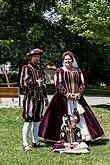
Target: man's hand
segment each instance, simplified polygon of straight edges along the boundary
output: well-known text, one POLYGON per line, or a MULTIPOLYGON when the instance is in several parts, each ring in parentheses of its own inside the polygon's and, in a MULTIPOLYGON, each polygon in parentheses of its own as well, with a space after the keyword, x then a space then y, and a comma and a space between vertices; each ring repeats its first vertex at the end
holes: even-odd
POLYGON ((44 99, 45 103, 45 106, 48 106, 49 102, 48 98, 46 98, 44 99))
POLYGON ((39 83, 38 84, 40 88, 43 84, 45 82, 41 79, 35 80, 39 83))

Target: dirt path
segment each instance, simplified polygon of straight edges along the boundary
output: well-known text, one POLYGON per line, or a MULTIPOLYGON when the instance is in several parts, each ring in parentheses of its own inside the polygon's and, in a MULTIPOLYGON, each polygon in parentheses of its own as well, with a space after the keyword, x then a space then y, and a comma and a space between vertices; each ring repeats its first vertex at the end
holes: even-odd
MULTIPOLYGON (((106 105, 110 105, 110 97, 102 97, 88 96, 83 97, 85 98, 89 105, 103 105, 101 104, 106 105)), ((49 100, 53 97, 49 95, 48 98, 49 96, 49 100)))
MULTIPOLYGON (((110 105, 110 97, 101 97, 89 96, 85 96, 85 98, 89 105, 110 105)), ((11 98, 1 98, 0 103, 0 107, 11 107, 16 106, 14 107, 19 107, 19 99, 15 98, 17 99, 14 99, 14 105, 11 98)), ((22 106, 23 95, 21 95, 20 98, 20 106, 22 106)), ((49 100, 50 101, 52 97, 52 95, 50 95, 48 96, 49 100)))

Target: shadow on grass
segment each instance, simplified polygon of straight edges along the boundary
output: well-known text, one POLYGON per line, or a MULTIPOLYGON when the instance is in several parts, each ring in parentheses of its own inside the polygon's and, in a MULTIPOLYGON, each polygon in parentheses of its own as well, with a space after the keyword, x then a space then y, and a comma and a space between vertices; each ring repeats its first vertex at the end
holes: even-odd
POLYGON ((91 142, 85 142, 90 146, 96 146, 103 145, 107 145, 109 141, 109 139, 103 139, 105 138, 91 142))
MULTIPOLYGON (((107 145, 109 141, 109 139, 103 139, 105 138, 94 141, 93 142, 89 141, 87 142, 86 140, 86 144, 88 144, 88 146, 94 146, 107 145)), ((53 147, 54 143, 50 142, 46 142, 45 140, 44 144, 45 142, 45 147, 53 147)))
POLYGON ((102 108, 108 110, 110 110, 110 105, 101 104, 99 105, 92 105, 92 107, 97 108, 102 108))
POLYGON ((51 142, 44 140, 40 139, 40 143, 46 144, 45 145, 45 147, 53 147, 53 146, 55 142, 51 142))
POLYGON ((50 142, 45 142, 45 146, 48 147, 53 147, 54 143, 50 142))

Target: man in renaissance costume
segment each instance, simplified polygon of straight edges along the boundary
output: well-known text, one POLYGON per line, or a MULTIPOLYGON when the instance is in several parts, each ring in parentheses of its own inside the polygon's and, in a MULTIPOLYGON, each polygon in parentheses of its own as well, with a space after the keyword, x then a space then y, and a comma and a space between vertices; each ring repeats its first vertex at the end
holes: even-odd
POLYGON ((39 145, 38 136, 39 126, 42 115, 43 108, 44 102, 45 100, 45 104, 48 105, 48 100, 46 90, 45 79, 45 75, 43 70, 40 64, 40 58, 43 53, 43 50, 38 49, 34 49, 27 53, 27 55, 30 59, 30 61, 26 66, 25 64, 22 68, 20 79, 20 85, 24 92, 23 105, 23 111, 22 115, 25 121, 23 127, 23 147, 24 151, 29 151, 30 149, 28 142, 28 138, 29 126, 31 122, 32 124, 32 147, 35 148, 41 147, 40 143, 39 145))

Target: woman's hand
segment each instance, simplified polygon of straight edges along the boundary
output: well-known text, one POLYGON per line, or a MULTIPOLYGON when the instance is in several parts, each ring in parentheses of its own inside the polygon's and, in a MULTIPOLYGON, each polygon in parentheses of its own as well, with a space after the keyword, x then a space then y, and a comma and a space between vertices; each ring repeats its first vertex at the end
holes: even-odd
POLYGON ((66 95, 68 99, 72 99, 76 100, 80 98, 80 93, 74 93, 76 94, 71 93, 67 93, 66 95))
POLYGON ((75 100, 79 99, 80 97, 80 93, 75 93, 77 94, 72 94, 72 98, 75 100))

